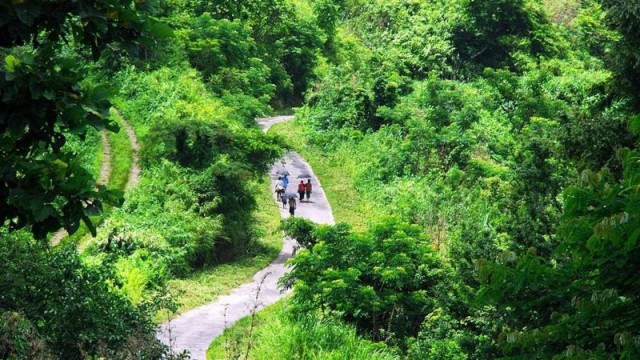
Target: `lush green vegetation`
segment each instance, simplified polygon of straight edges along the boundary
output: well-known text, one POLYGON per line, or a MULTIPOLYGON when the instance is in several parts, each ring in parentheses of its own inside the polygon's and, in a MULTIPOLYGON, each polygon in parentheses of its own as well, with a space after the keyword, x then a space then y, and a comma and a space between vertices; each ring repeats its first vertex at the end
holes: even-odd
MULTIPOLYGON (((252 184, 252 188, 256 190, 257 209, 254 220, 256 225, 253 229, 255 233, 246 253, 236 259, 231 263, 217 265, 213 267, 199 270, 183 278, 172 279, 167 282, 167 286, 170 293, 174 294, 175 301, 178 305, 178 312, 182 312, 195 307, 214 301, 221 295, 227 293, 232 289, 251 280, 254 274, 269 264, 279 253, 282 246, 282 233, 279 229, 280 225, 280 217, 277 205, 273 200, 271 184, 266 178, 260 183, 252 184)), ((176 315, 175 311, 170 313, 165 310, 156 316, 157 321, 164 321, 176 315)))
POLYGON ((314 228, 297 220, 284 227, 309 246, 293 260, 294 269, 285 282, 295 288, 290 313, 299 314, 313 310, 356 326, 359 333, 397 348, 404 357, 421 359, 552 358, 635 358, 640 354, 636 287, 638 276, 627 271, 637 266, 639 228, 636 205, 638 111, 637 80, 637 8, 616 1, 454 1, 420 2, 400 1, 333 1, 340 10, 328 60, 318 68, 319 77, 294 123, 276 126, 316 169, 340 220, 355 225, 357 233, 344 225, 314 228), (358 209, 363 202, 383 211, 340 214, 340 208, 358 209), (423 230, 417 233, 407 224, 417 225, 423 230))
POLYGON ((127 0, 56 2, 37 0, 0 3, 0 259, 0 358, 160 358, 173 356, 154 339, 153 317, 161 310, 178 308, 166 289, 192 288, 179 299, 186 309, 216 296, 217 286, 203 288, 208 281, 232 286, 275 255, 274 217, 264 217, 269 201, 260 179, 286 146, 281 137, 261 133, 252 119, 284 107, 301 106, 295 123, 276 126, 293 147, 309 159, 327 191, 340 224, 329 228, 294 219, 282 227, 305 244, 284 282, 295 290, 289 304, 249 322, 249 352, 251 357, 470 359, 505 358, 636 358, 640 355, 638 262, 640 258, 639 157, 636 138, 640 135, 639 57, 640 11, 635 3, 609 0, 377 0, 135 1, 127 0), (100 155, 98 129, 115 129, 117 123, 109 112, 113 104, 134 127, 141 143, 142 173, 138 186, 122 195, 129 158, 124 131, 110 137, 119 160, 109 187, 95 186, 100 155), (51 250, 42 240, 60 228, 82 235, 81 224, 97 236, 84 244, 79 255, 72 241, 51 250))
MULTIPOLYGON (((111 158, 105 159, 102 151, 91 162, 87 161, 82 162, 90 169, 96 178, 102 176, 101 171, 105 162, 108 162, 108 176, 105 180, 108 187, 115 190, 124 191, 128 182, 132 164, 133 151, 125 130, 122 126, 121 120, 116 116, 112 108, 111 116, 116 118, 113 120, 121 127, 118 132, 109 132, 107 135, 108 146, 110 147, 111 158)), ((73 234, 62 239, 62 243, 76 244, 80 249, 84 249, 91 236, 91 231, 90 227, 83 223, 79 227, 73 234)), ((101 150, 105 145, 100 141, 101 146, 97 147, 94 143, 84 141, 75 152, 82 157, 92 154, 95 150, 101 150)), ((106 205, 100 214, 89 217, 93 225, 98 226, 109 216, 112 206, 106 205)), ((87 138, 96 138, 95 141, 99 141, 100 134, 96 132, 88 132, 87 138)), ((71 138, 69 143, 78 142, 76 138, 71 138)))
POLYGON ((274 107, 298 105, 314 74, 313 69, 322 46, 322 33, 306 1, 258 1, 246 6, 177 1, 169 2, 119 0, 91 2, 80 1, 57 7, 47 1, 15 2, 0 5, 0 55, 3 61, 0 71, 0 119, 1 153, 0 212, 3 267, 2 287, 12 291, 0 294, 0 358, 162 358, 174 356, 156 341, 153 320, 160 311, 190 308, 209 300, 245 280, 277 256, 280 246, 277 217, 262 177, 272 162, 284 151, 279 138, 263 134, 253 122, 254 117, 272 112, 274 107), (101 165, 98 129, 114 130, 121 121, 111 112, 113 104, 134 127, 141 146, 142 173, 138 185, 122 196, 131 166, 131 148, 124 129, 109 135, 113 154, 111 179, 105 188, 94 185, 101 165), (52 249, 39 241, 63 226, 71 235, 62 246, 52 249), (180 288, 187 286, 192 293, 180 294, 180 288), (88 231, 98 236, 86 240, 88 231), (39 263, 29 267, 29 258, 39 263), (73 248, 79 243, 81 255, 73 248))
POLYGON ((395 358, 394 354, 383 345, 362 339, 358 336, 354 327, 345 325, 335 320, 312 313, 293 318, 285 301, 281 301, 250 317, 244 318, 218 338, 211 345, 207 354, 208 359, 246 358, 251 359, 369 359, 379 360, 395 358))
POLYGON ((27 359, 32 358, 83 358, 94 355, 109 358, 124 358, 137 353, 140 357, 161 358, 167 351, 154 339, 154 325, 150 318, 155 311, 151 303, 135 306, 116 290, 114 267, 84 262, 73 247, 61 246, 49 251, 47 244, 33 240, 31 235, 22 231, 9 234, 3 231, 0 241, 0 254, 2 258, 0 284, 3 290, 0 296, 0 353, 3 358, 27 359))
POLYGON ((116 133, 109 133, 109 140, 111 147, 112 158, 111 163, 111 170, 108 182, 109 186, 118 189, 125 190, 128 183, 130 174, 133 164, 133 149, 126 131, 118 115, 117 115, 112 112, 112 116, 115 116, 116 120, 120 127, 120 130, 116 133))

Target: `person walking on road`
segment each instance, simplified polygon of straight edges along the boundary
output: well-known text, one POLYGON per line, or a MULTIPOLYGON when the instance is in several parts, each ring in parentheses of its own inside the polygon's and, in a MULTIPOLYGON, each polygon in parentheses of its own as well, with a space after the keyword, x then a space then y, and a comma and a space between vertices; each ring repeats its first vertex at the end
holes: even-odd
POLYGON ((282 177, 279 177, 277 183, 276 181, 275 190, 274 188, 277 198, 277 200, 280 201, 282 196, 284 192, 284 186, 282 181, 282 177))
POLYGON ((301 201, 301 203, 303 199, 304 199, 306 187, 303 181, 304 180, 301 180, 298 186, 298 193, 301 201))
POLYGON ((310 198, 312 191, 312 186, 311 181, 309 178, 308 181, 305 185, 305 190, 306 194, 307 202, 311 199, 310 198))
POLYGON ((282 179, 282 182, 285 192, 288 185, 289 181, 287 175, 284 175, 282 179))
POLYGON ((294 197, 290 197, 288 200, 289 208, 289 212, 291 217, 293 217, 295 212, 296 206, 296 201, 294 197))

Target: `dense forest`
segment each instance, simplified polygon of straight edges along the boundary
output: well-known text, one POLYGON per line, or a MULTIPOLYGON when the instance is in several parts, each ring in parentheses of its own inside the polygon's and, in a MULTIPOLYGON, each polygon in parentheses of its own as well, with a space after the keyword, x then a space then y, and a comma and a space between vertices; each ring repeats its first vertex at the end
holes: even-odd
POLYGON ((295 149, 310 160, 327 190, 339 224, 326 227, 295 217, 280 226, 302 245, 282 283, 294 292, 256 326, 250 359, 347 359, 634 359, 640 357, 640 151, 640 5, 635 1, 595 0, 212 0, 84 0, 70 1, 0 1, 0 359, 183 358, 155 339, 158 316, 181 306, 172 289, 177 280, 263 256, 275 257, 261 242, 260 189, 265 189, 264 173, 288 149, 295 149), (255 124, 254 118, 295 109, 296 120, 265 135, 255 124), (124 131, 131 123, 141 146, 138 156, 124 131), (112 166, 106 184, 97 180, 108 152, 112 166), (141 169, 136 187, 128 186, 128 173, 138 165, 141 169), (56 241, 61 228, 70 235, 56 241))

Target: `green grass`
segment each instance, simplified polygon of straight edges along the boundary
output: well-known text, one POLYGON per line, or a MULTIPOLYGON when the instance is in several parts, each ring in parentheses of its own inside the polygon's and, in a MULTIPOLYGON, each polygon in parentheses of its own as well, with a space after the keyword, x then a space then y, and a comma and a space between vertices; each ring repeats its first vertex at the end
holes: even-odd
MULTIPOLYGON (((238 353, 242 350, 246 350, 246 344, 247 337, 252 319, 250 315, 241 319, 232 326, 228 328, 218 337, 211 343, 207 351, 207 359, 228 359, 232 358, 233 353, 238 353)), ((283 309, 286 299, 283 299, 255 314, 254 323, 254 327, 261 327, 268 323, 272 323, 278 321, 278 314, 283 309)))
MULTIPOLYGON (((262 183, 255 184, 257 202, 258 206, 255 215, 255 219, 257 239, 250 245, 251 253, 231 263, 219 265, 213 268, 199 271, 185 278, 169 280, 168 285, 169 291, 175 296, 175 300, 179 305, 179 313, 214 301, 221 295, 227 294, 233 289, 251 280, 254 274, 265 267, 277 257, 282 247, 282 233, 279 228, 281 218, 277 205, 272 197, 269 179, 265 177, 262 183)), ((178 315, 162 310, 155 318, 155 322, 162 322, 178 315)))
POLYGON ((95 152, 89 162, 89 166, 91 170, 91 173, 98 177, 100 173, 102 164, 103 156, 103 146, 100 133, 97 131, 92 131, 87 134, 87 139, 86 144, 90 145, 95 152))
POLYGON ((356 190, 354 181, 357 164, 346 148, 339 148, 331 153, 326 153, 306 142, 302 127, 297 120, 273 125, 270 130, 284 137, 291 148, 300 154, 310 165, 323 187, 331 206, 336 222, 343 222, 349 224, 357 231, 365 231, 370 224, 383 215, 379 207, 369 201, 356 190))
POLYGON ((248 351, 248 359, 257 360, 300 359, 350 359, 359 360, 394 359, 398 358, 385 345, 364 340, 356 335, 355 328, 323 317, 317 314, 309 314, 295 318, 289 316, 288 297, 257 313, 253 319, 249 316, 245 317, 229 328, 210 345, 207 354, 208 360, 244 358, 248 351), (254 326, 251 330, 252 320, 254 326))

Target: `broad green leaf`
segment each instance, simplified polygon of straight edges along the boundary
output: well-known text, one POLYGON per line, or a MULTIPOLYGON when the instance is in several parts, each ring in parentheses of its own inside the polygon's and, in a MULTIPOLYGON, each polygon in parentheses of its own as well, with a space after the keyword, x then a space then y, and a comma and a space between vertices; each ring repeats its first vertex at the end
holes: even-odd
POLYGON ((168 24, 154 20, 148 20, 144 25, 144 29, 148 31, 155 37, 161 39, 169 38, 174 36, 173 30, 168 24))
POLYGON ((632 116, 629 121, 629 128, 632 133, 636 135, 640 135, 640 115, 635 115, 637 116, 632 116))
POLYGON ((16 68, 20 64, 20 60, 18 59, 14 56, 10 54, 5 57, 5 67, 9 73, 14 73, 16 68))

